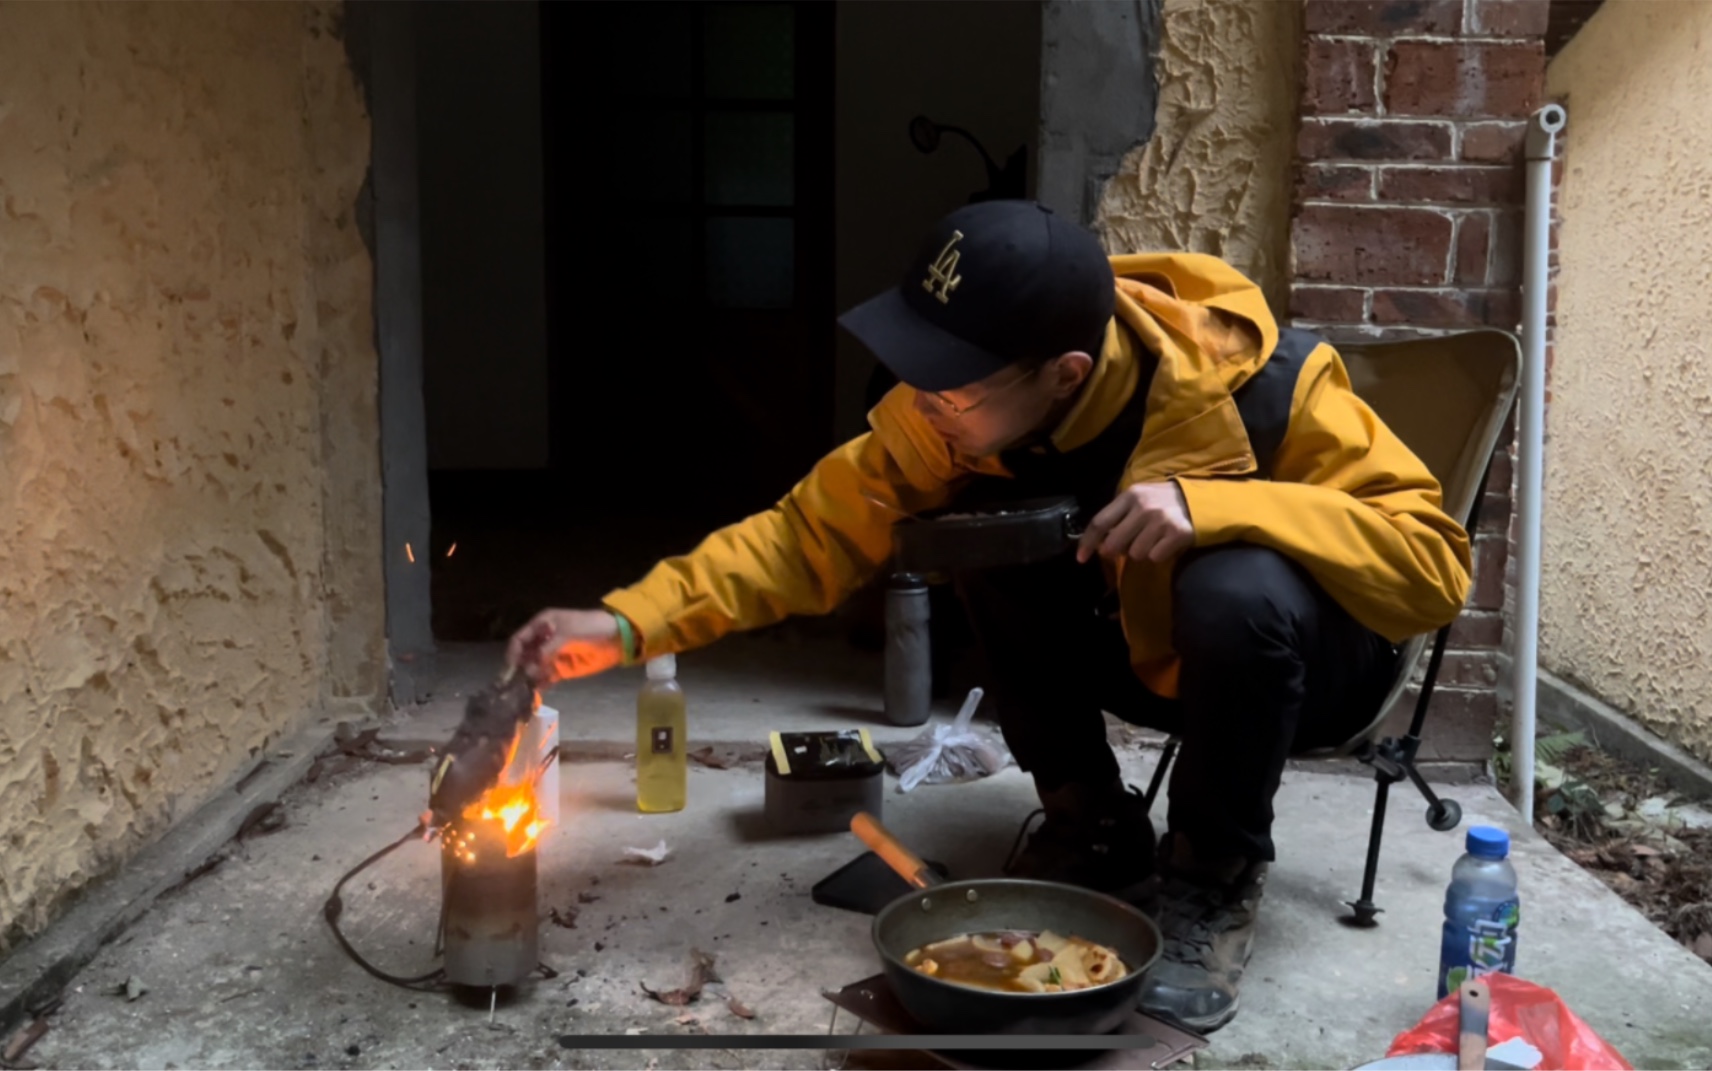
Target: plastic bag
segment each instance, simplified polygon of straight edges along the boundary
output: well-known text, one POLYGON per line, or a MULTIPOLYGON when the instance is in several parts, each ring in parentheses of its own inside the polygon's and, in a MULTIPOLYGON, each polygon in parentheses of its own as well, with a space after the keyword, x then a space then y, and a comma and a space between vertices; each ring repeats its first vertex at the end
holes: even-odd
MULTIPOLYGON (((1574 1014, 1554 991, 1506 974, 1494 973, 1481 976, 1492 992, 1488 1036, 1492 1047, 1519 1038, 1541 1053, 1535 1067, 1571 1071, 1633 1071, 1621 1054, 1574 1014)), ((1457 1053, 1460 1015, 1460 994, 1454 991, 1438 1002, 1415 1026, 1396 1036, 1387 1057, 1424 1053, 1457 1053)))
POLYGON ((972 727, 972 719, 983 695, 981 688, 971 690, 955 720, 949 725, 933 726, 908 742, 890 747, 888 757, 899 776, 898 791, 905 794, 922 783, 934 784, 975 779, 997 773, 1013 760, 1005 748, 986 733, 972 727))

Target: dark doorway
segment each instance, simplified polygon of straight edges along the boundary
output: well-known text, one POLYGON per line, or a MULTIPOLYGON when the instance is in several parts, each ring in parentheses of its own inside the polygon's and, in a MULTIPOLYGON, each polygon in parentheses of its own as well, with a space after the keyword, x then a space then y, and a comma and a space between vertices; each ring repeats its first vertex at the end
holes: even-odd
POLYGON ((729 520, 770 503, 831 445, 832 231, 832 6, 818 3, 577 3, 543 7, 550 315, 554 411, 565 415, 553 438, 555 466, 612 506, 651 512, 669 497, 673 509, 729 520))
POLYGON ((835 328, 837 311, 890 284, 924 229, 939 215, 995 188, 979 152, 958 137, 927 153, 909 138, 915 116, 967 129, 1033 190, 1040 109, 1041 5, 1023 2, 805 3, 450 3, 412 4, 417 14, 425 405, 430 471, 433 634, 440 641, 500 640, 540 607, 587 605, 715 528, 773 504, 836 442, 860 431, 872 360, 835 328))
POLYGON ((499 639, 544 605, 590 605, 613 586, 632 581, 658 557, 689 549, 703 533, 772 504, 834 443, 833 4, 735 3, 435 4, 421 41, 425 367, 433 521, 434 633, 442 641, 499 639), (516 47, 526 25, 534 52, 516 47), (530 101, 519 90, 533 79, 538 88, 530 101), (456 140, 467 152, 435 152, 456 140), (527 220, 539 218, 531 246, 527 220))

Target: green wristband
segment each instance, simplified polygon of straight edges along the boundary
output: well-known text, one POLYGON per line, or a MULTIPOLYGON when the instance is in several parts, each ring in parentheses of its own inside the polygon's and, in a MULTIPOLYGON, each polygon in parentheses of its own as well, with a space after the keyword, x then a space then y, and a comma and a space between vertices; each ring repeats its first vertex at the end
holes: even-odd
POLYGON ((618 628, 621 647, 622 664, 626 666, 632 665, 636 659, 635 651, 636 647, 635 638, 633 627, 624 615, 613 611, 609 611, 615 619, 618 628))

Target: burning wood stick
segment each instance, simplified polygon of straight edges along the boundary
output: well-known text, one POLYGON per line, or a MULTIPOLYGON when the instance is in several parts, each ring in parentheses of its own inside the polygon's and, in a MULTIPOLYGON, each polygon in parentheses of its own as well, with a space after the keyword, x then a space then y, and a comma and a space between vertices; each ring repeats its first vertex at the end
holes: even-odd
POLYGON ((462 719, 433 775, 430 790, 430 825, 446 826, 455 820, 497 782, 518 743, 524 724, 532 717, 538 701, 531 681, 509 668, 497 683, 470 696, 462 719))

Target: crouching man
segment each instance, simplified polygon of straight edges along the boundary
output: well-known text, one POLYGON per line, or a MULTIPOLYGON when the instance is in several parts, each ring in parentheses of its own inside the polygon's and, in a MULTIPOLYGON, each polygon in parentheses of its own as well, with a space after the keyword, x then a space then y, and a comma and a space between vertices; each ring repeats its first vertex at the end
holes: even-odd
POLYGON ((833 609, 886 565, 896 518, 940 507, 1073 494, 1090 520, 1077 550, 1045 563, 967 573, 954 578, 986 658, 985 682, 1009 748, 1035 782, 1045 814, 1012 872, 1139 896, 1159 919, 1167 946, 1146 987, 1142 1010, 1208 1032, 1234 1017, 1267 863, 1274 859, 1272 802, 1290 752, 1344 741, 1373 718, 1393 676, 1399 642, 1453 621, 1468 594, 1471 555, 1466 532, 1442 511, 1438 482, 1352 390, 1336 351, 1308 333, 1279 329, 1256 285, 1212 256, 1177 254, 1106 256, 1090 233, 1027 201, 969 205, 938 223, 899 285, 849 312, 840 321, 902 381, 870 414, 871 430, 832 452, 773 509, 712 534, 692 553, 665 561, 595 610, 545 610, 511 640, 509 659, 547 682, 709 644, 728 632, 833 609), (1106 741, 1102 711, 1180 736, 1163 839, 1156 834, 1106 741))

